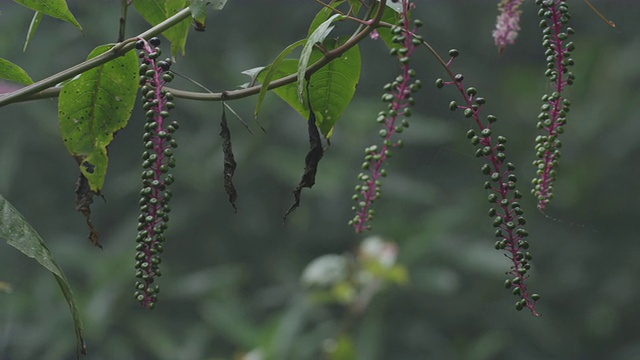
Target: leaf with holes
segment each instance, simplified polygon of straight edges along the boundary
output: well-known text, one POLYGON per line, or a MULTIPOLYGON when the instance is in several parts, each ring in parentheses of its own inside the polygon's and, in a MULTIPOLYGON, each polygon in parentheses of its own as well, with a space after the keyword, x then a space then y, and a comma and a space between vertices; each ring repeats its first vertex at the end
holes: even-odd
MULTIPOLYGON (((125 55, 84 73, 80 76, 64 85, 59 97, 59 119, 62 137, 68 150, 80 166, 80 171, 87 178, 92 191, 99 193, 104 183, 108 162, 107 147, 113 139, 115 132, 125 127, 131 115, 136 98, 138 83, 138 60, 135 52, 131 51, 125 55)), ((108 51, 113 45, 104 45, 95 49, 87 58, 92 58, 108 51)))
POLYGON ((77 341, 77 348, 79 353, 86 354, 86 345, 83 336, 83 326, 80 317, 79 311, 69 283, 61 269, 57 264, 46 244, 35 230, 12 205, 0 194, 0 237, 6 240, 8 244, 21 252, 25 255, 36 260, 41 265, 53 274, 69 306, 74 323, 77 341))
MULTIPOLYGON (((318 126, 325 137, 331 137, 333 128, 353 97, 360 77, 361 65, 361 58, 359 47, 355 46, 338 58, 334 60, 313 74, 309 86, 309 96, 314 109, 318 126)), ((290 84, 273 90, 276 94, 302 115, 305 119, 309 119, 309 110, 306 100, 302 104, 298 99, 297 84, 290 84)), ((298 60, 287 59, 282 61, 274 75, 274 80, 296 73, 298 68, 298 60)), ((324 42, 323 45, 328 51, 337 47, 346 39, 332 39, 324 42)), ((310 57, 310 62, 315 62, 323 56, 320 51, 314 50, 310 57)), ((263 71, 258 77, 263 82, 267 71, 263 71)))
POLYGON ((41 12, 52 17, 68 22, 72 24, 81 30, 82 28, 73 15, 69 10, 67 4, 65 0, 13 0, 16 2, 36 11, 41 12))

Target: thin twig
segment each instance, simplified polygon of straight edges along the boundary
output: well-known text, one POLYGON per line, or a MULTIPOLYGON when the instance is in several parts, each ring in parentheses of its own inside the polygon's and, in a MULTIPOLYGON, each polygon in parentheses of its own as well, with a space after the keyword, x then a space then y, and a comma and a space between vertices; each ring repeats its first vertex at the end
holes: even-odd
POLYGON ((148 39, 159 34, 192 15, 188 7, 177 13, 166 20, 133 38, 130 38, 117 44, 107 52, 62 71, 47 78, 15 91, 4 95, 0 97, 0 107, 13 103, 26 100, 29 97, 39 92, 52 87, 59 83, 110 61, 123 55, 134 48, 136 40, 140 38, 148 39))
MULTIPOLYGON (((0 107, 13 103, 58 96, 61 88, 53 86, 63 81, 121 56, 134 47, 136 38, 143 38, 147 39, 158 34, 191 15, 189 9, 184 9, 168 19, 134 38, 129 39, 115 46, 107 52, 54 75, 48 78, 0 97, 0 107)), ((367 26, 361 31, 350 38, 342 45, 324 54, 322 58, 307 68, 306 76, 309 76, 316 72, 327 64, 341 56, 369 35, 374 29, 378 27, 386 5, 386 0, 380 0, 380 7, 372 19, 364 22, 367 26)), ((255 95, 260 92, 261 85, 243 89, 223 91, 216 93, 204 93, 165 88, 177 97, 193 100, 209 101, 235 100, 255 95)), ((297 81, 297 74, 290 75, 273 81, 269 84, 268 90, 277 88, 297 81)))
POLYGON ((130 4, 130 0, 121 0, 120 14, 119 25, 119 29, 118 42, 123 42, 125 38, 126 24, 127 13, 128 7, 130 4))

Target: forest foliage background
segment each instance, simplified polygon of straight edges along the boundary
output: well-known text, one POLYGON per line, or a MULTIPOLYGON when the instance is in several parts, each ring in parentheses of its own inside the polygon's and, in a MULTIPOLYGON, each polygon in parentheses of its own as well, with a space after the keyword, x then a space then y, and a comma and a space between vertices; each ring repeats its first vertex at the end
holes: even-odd
MULTIPOLYGON (((501 286, 509 262, 494 248, 480 166, 465 136, 469 123, 446 107, 459 94, 427 86, 420 92, 410 128, 401 135, 406 146, 393 157, 371 234, 355 235, 349 226, 351 198, 365 147, 378 141, 375 117, 383 105, 379 101, 382 86, 395 77, 397 65, 380 41, 363 42, 363 74, 355 99, 341 119, 319 169, 316 187, 304 192, 302 206, 282 225, 282 216, 292 201, 291 193, 301 174, 308 145, 305 120, 270 93, 259 120, 267 133, 252 123, 253 136, 238 123, 231 122, 238 169, 236 173, 239 214, 234 214, 223 191, 219 122, 221 104, 178 100, 173 116, 181 121, 172 214, 163 263, 162 298, 154 312, 143 309, 133 298, 133 273, 143 113, 137 108, 128 127, 120 132, 110 148, 111 163, 104 190, 106 201, 97 200, 93 208, 93 222, 101 232, 104 251, 89 246, 83 217, 74 210, 74 186, 78 168, 60 140, 55 99, 11 105, 0 110, 0 192, 17 207, 45 239, 70 280, 82 311, 91 359, 230 359, 269 343, 286 359, 312 359, 326 338, 332 336, 340 320, 341 308, 316 306, 309 302, 298 278, 307 264, 319 255, 349 251, 365 236, 376 235, 399 243, 399 262, 409 267, 410 284, 388 288, 374 299, 366 315, 354 326, 354 339, 360 359, 638 359, 640 353, 637 275, 640 271, 638 231, 640 184, 640 124, 637 106, 640 102, 640 5, 631 1, 593 2, 619 26, 609 29, 582 1, 570 1, 575 37, 576 84, 567 91, 573 105, 566 129, 555 198, 546 215, 537 212, 532 196, 524 200, 535 263, 529 285, 542 295, 539 319, 513 309, 514 298, 501 286)), ((454 47, 462 52, 454 67, 488 99, 488 110, 500 119, 495 129, 509 138, 511 158, 521 179, 533 178, 535 120, 547 85, 536 7, 526 1, 518 42, 499 57, 491 36, 496 14, 494 1, 419 1, 415 16, 424 21, 423 36, 443 53, 454 47)), ((240 71, 270 63, 284 47, 303 37, 319 5, 312 1, 244 1, 230 1, 222 12, 210 13, 205 33, 190 33, 186 55, 173 68, 214 90, 232 89, 248 80, 240 71)), ((67 306, 50 274, 7 246, 0 253, 0 280, 12 284, 12 293, 0 293, 0 359, 68 359, 75 351, 73 329, 67 306)), ((115 41, 118 31, 119 1, 67 1, 85 33, 68 24, 46 17, 26 53, 20 52, 32 12, 8 0, 0 6, 0 55, 22 66, 36 80, 82 61, 95 46, 115 41)), ((424 50, 415 59, 419 78, 428 85, 443 74, 442 68, 424 50)), ((252 119, 255 98, 230 103, 246 119, 252 119)), ((131 11, 128 35, 139 33, 148 25, 131 11)), ((174 86, 195 89, 189 83, 176 81, 174 86)))

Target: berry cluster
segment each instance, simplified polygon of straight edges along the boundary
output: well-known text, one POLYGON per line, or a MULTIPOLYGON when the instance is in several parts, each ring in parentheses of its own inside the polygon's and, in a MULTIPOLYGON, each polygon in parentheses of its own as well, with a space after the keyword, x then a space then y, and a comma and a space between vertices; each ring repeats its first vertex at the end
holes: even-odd
POLYGON ((533 163, 537 170, 537 176, 532 182, 533 187, 532 192, 538 201, 538 208, 542 211, 553 197, 553 185, 557 174, 556 169, 559 163, 561 142, 558 138, 563 132, 567 114, 570 106, 570 101, 563 97, 564 88, 574 82, 574 74, 567 69, 575 64, 570 54, 574 49, 574 44, 566 41, 570 35, 574 33, 573 29, 566 26, 570 19, 567 2, 558 0, 537 0, 536 4, 540 6, 539 15, 542 19, 540 25, 543 30, 543 43, 547 64, 547 69, 545 74, 553 84, 553 92, 542 97, 543 103, 537 125, 538 129, 543 130, 545 134, 537 136, 535 149, 537 158, 533 163))
POLYGON ((467 137, 475 148, 475 157, 482 158, 487 162, 481 167, 481 172, 489 178, 484 184, 484 188, 489 191, 488 200, 491 205, 488 214, 493 220, 495 235, 498 239, 495 243, 495 249, 504 251, 506 256, 511 260, 512 264, 507 274, 511 277, 504 283, 507 288, 512 289, 513 294, 521 298, 515 304, 517 311, 527 307, 534 315, 538 315, 535 309, 536 302, 541 297, 536 294, 530 294, 526 284, 527 274, 531 267, 529 261, 533 258, 528 251, 529 243, 525 238, 530 234, 523 227, 526 223, 519 200, 523 197, 522 193, 516 189, 517 178, 514 173, 515 167, 512 163, 506 161, 506 137, 493 135, 492 126, 497 120, 496 116, 488 115, 484 121, 480 115, 481 108, 486 102, 485 98, 478 96, 476 88, 472 87, 465 88, 463 75, 459 74, 455 75, 451 70, 451 64, 460 53, 454 49, 449 51, 450 60, 443 64, 452 77, 451 81, 436 79, 436 88, 442 88, 446 85, 451 85, 457 88, 464 98, 464 104, 459 104, 453 100, 448 107, 453 111, 461 108, 465 117, 473 119, 478 129, 470 129, 467 133, 467 137))
POLYGON ((136 44, 141 61, 140 70, 140 80, 143 108, 147 112, 143 138, 144 143, 142 180, 143 186, 141 193, 140 206, 141 214, 138 220, 138 230, 136 251, 136 276, 138 280, 135 285, 136 289, 134 296, 144 307, 152 308, 156 305, 159 286, 152 286, 156 277, 161 276, 159 265, 161 261, 160 256, 163 250, 162 244, 165 240, 164 233, 167 228, 170 209, 169 204, 172 194, 169 188, 174 179, 169 172, 175 165, 173 154, 177 144, 172 135, 178 128, 178 122, 168 122, 169 110, 174 108, 173 95, 163 87, 175 77, 169 70, 172 63, 171 59, 157 60, 161 53, 159 46, 160 40, 154 37, 148 41, 141 39, 136 44))
POLYGON ((410 125, 408 119, 411 115, 411 106, 416 104, 412 94, 421 89, 421 81, 415 79, 417 73, 410 66, 410 58, 415 50, 422 42, 422 38, 414 33, 416 29, 422 25, 421 20, 409 21, 409 11, 413 4, 408 1, 403 1, 403 12, 400 22, 392 28, 393 42, 398 45, 391 48, 390 55, 398 59, 401 65, 401 74, 392 82, 384 86, 385 93, 381 96, 382 101, 388 104, 386 111, 381 111, 377 117, 377 122, 384 126, 378 133, 383 140, 382 146, 373 145, 365 149, 365 160, 361 167, 370 174, 360 173, 357 178, 364 183, 355 187, 356 194, 352 196, 357 205, 352 207, 356 214, 349 224, 354 227, 357 233, 370 229, 369 223, 373 218, 375 212, 371 205, 381 196, 381 178, 386 176, 387 172, 383 167, 384 162, 392 155, 391 148, 399 148, 403 145, 402 140, 392 140, 393 135, 401 132, 410 125))

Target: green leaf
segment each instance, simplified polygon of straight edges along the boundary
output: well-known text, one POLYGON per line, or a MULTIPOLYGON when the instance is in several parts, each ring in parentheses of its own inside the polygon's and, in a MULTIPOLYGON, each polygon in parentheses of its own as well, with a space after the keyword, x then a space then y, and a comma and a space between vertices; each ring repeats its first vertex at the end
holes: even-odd
POLYGON ((258 75, 267 67, 261 66, 260 67, 256 67, 242 71, 241 73, 250 77, 250 82, 243 84, 238 87, 242 88, 246 88, 254 86, 258 78, 258 75))
POLYGON ((335 346, 330 353, 329 358, 331 360, 353 360, 357 359, 355 347, 353 341, 350 336, 346 332, 339 337, 335 346))
MULTIPOLYGON (((361 63, 361 58, 359 47, 355 46, 340 57, 334 60, 312 75, 309 86, 310 100, 316 115, 316 119, 318 126, 325 137, 331 137, 333 128, 353 97, 360 77, 361 63)), ((305 119, 309 119, 309 111, 306 100, 302 103, 298 100, 297 88, 296 84, 289 84, 273 90, 276 94, 302 115, 305 119)), ((298 61, 291 59, 284 59, 274 74, 274 78, 278 79, 296 73, 298 66, 298 61)), ((324 46, 328 50, 336 48, 341 40, 330 39, 324 42, 324 46)), ((322 58, 323 54, 317 50, 313 50, 309 61, 314 62, 322 58)), ((258 76, 259 80, 264 81, 265 71, 258 76)))
MULTIPOLYGON (((134 0, 134 6, 138 11, 150 24, 154 26, 170 17, 186 7, 186 0, 134 0)), ((180 53, 184 55, 190 23, 189 19, 185 19, 179 23, 162 33, 171 43, 171 52, 174 57, 180 53)))
POLYGON ((33 83, 33 81, 27 73, 23 69, 9 61, 4 59, 0 58, 0 79, 3 79, 23 84, 28 85, 33 83))
MULTIPOLYGON (((396 24, 400 21, 401 16, 395 9, 390 6, 392 5, 388 3, 384 11, 382 16, 381 21, 386 22, 392 24, 396 24)), ((397 47, 397 44, 393 43, 393 35, 390 28, 380 27, 376 29, 381 38, 389 48, 397 47)), ((374 6, 373 13, 377 12, 378 2, 374 6)))
MULTIPOLYGON (((179 54, 185 55, 186 42, 189 30, 191 25, 187 18, 164 32, 171 36, 169 39, 171 42, 171 52, 173 57, 175 57, 179 54)), ((183 10, 186 6, 186 0, 166 0, 165 8, 166 14, 165 19, 170 17, 183 10)))
MULTIPOLYGON (((398 2, 388 1, 386 2, 386 6, 394 11, 399 14, 402 13, 403 9, 403 5, 402 2, 398 2)), ((378 0, 378 4, 379 2, 379 0, 378 0)))
MULTIPOLYGON (((318 27, 327 20, 328 20, 334 11, 329 8, 323 6, 321 10, 317 13, 314 19, 311 23, 307 35, 308 39, 318 27)), ((346 0, 334 0, 329 4, 332 8, 336 8, 346 0)))
POLYGON ((386 275, 386 279, 392 282, 397 284, 404 285, 409 282, 409 275, 408 271, 406 267, 402 265, 395 265, 390 269, 386 275))
POLYGON ((206 5, 208 4, 208 0, 192 0, 189 6, 191 13, 193 19, 196 25, 196 30, 204 30, 206 25, 206 5))
POLYGON ((297 74, 298 82, 298 98, 300 102, 303 102, 303 96, 305 85, 305 80, 304 78, 312 51, 316 43, 322 43, 333 29, 334 27, 329 25, 339 17, 344 17, 339 14, 335 14, 318 26, 308 38, 304 46, 299 60, 297 74))
POLYGON ((36 11, 41 12, 52 17, 68 22, 72 24, 81 30, 82 28, 73 15, 69 10, 67 4, 65 0, 13 0, 16 2, 36 11))
MULTIPOLYGON (((62 137, 68 150, 77 161, 80 166, 80 171, 88 179, 91 190, 97 193, 101 190, 105 179, 108 162, 107 147, 113 139, 114 133, 126 126, 131 115, 136 98, 138 83, 138 61, 135 52, 131 51, 125 55, 86 72, 64 85, 59 97, 59 118, 62 137)), ((92 58, 109 50, 113 45, 104 45, 95 49, 87 58, 92 58)))
POLYGON ((83 336, 83 326, 80 317, 79 311, 69 283, 62 270, 57 264, 46 244, 35 230, 12 205, 0 194, 0 237, 6 240, 9 245, 17 249, 27 256, 34 259, 53 274, 68 304, 74 323, 77 342, 77 348, 80 353, 86 353, 86 345, 83 336))
POLYGON ((353 16, 357 16, 358 15, 363 4, 361 0, 348 0, 348 2, 351 8, 352 14, 353 16))
POLYGON ((206 18, 206 6, 211 3, 214 10, 222 10, 226 4, 227 0, 191 0, 189 7, 193 18, 196 25, 196 30, 204 30, 205 26, 206 18))
POLYGON ((28 30, 27 35, 24 46, 23 47, 23 52, 25 52, 30 42, 38 28, 44 16, 44 14, 38 11, 36 11, 33 17, 28 30))
POLYGON ((302 45, 307 41, 304 39, 296 42, 290 45, 282 51, 274 61, 268 68, 267 72, 261 79, 262 84, 258 98, 256 107, 254 115, 257 118, 265 96, 268 91, 268 88, 271 82, 276 71, 279 69, 280 65, 286 56, 290 54, 294 49, 302 45))

